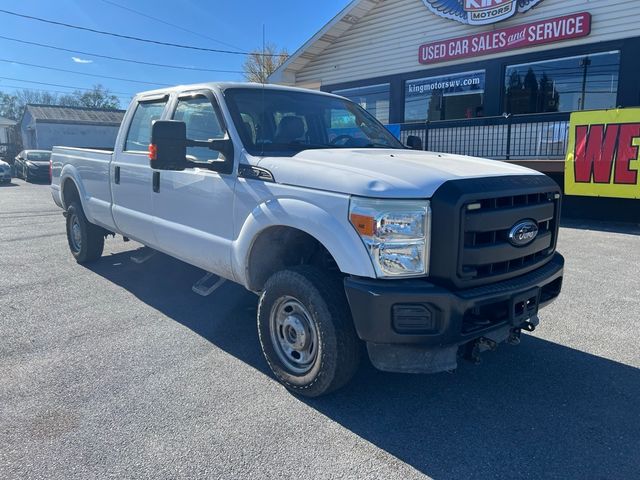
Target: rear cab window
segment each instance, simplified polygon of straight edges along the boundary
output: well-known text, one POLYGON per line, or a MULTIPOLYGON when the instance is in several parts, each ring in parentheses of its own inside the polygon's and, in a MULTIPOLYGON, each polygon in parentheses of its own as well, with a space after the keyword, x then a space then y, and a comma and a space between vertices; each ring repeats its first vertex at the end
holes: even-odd
POLYGON ((51 152, 28 152, 26 155, 27 160, 36 161, 49 161, 51 154, 51 152))

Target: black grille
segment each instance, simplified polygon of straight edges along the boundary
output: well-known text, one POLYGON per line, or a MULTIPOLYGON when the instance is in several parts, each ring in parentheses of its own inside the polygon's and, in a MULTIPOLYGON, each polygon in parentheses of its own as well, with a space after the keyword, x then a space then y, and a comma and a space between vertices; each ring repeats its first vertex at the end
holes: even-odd
POLYGON ((527 271, 548 259, 555 250, 557 230, 557 219, 559 195, 555 192, 536 192, 523 194, 485 198, 465 202, 461 211, 463 235, 458 273, 462 280, 477 280, 517 273, 521 271, 527 271), (524 246, 515 246, 509 242, 508 235, 511 228, 519 222, 530 219, 538 226, 538 234, 532 242, 524 246))
POLYGON ((540 267, 550 259, 556 244, 558 223, 560 212, 560 187, 546 175, 532 174, 468 178, 447 181, 438 188, 431 198, 432 220, 431 252, 428 281, 451 288, 465 289, 498 282, 522 275, 540 267), (528 219, 538 223, 539 232, 536 238, 528 245, 517 247, 508 242, 507 236, 510 229, 519 222, 528 219))

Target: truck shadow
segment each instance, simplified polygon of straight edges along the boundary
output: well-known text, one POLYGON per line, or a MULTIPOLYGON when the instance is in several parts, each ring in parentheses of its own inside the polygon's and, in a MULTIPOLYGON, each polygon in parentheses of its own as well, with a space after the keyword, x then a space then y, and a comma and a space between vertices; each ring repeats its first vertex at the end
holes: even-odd
MULTIPOLYGON (((352 432, 420 471, 436 479, 481 478, 640 478, 640 450, 636 447, 640 434, 640 370, 626 365, 528 335, 519 347, 502 346, 495 352, 486 353, 481 367, 462 363, 456 373, 429 376, 389 374, 376 371, 366 362, 352 383, 330 396, 302 401, 352 432)), ((266 375, 271 375, 261 355, 255 325, 257 296, 230 282, 206 299, 192 293, 189 287, 202 275, 202 271, 160 253, 141 266, 129 261, 130 251, 103 258, 91 266, 91 270, 123 288, 173 320, 189 328, 220 348, 266 375)))

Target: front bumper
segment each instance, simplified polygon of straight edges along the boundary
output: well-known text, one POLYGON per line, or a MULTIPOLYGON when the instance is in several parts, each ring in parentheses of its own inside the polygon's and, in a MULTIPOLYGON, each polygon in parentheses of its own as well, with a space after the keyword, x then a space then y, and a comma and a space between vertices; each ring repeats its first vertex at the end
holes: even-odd
POLYGON ((562 285, 564 258, 557 253, 541 267, 524 275, 504 281, 461 290, 451 290, 423 280, 375 280, 351 277, 345 278, 345 289, 357 333, 360 338, 370 344, 392 344, 431 348, 457 347, 495 331, 526 326, 530 319, 535 319, 539 308, 546 306, 558 296, 562 285), (411 312, 411 307, 416 307, 419 314, 416 322, 406 312, 411 312), (404 309, 402 321, 398 321, 398 315, 404 309), (419 323, 422 317, 428 318, 428 323, 419 323))

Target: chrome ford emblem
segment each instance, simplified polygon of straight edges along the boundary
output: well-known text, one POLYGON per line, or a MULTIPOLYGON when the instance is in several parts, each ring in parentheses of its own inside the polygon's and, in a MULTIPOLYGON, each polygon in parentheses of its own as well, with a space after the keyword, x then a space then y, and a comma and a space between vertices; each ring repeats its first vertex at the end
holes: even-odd
POLYGON ((511 244, 515 246, 524 246, 532 242, 536 237, 538 233, 538 228, 537 223, 531 220, 523 220, 514 225, 510 230, 508 234, 508 239, 511 244))

